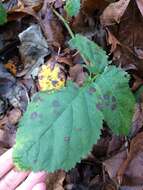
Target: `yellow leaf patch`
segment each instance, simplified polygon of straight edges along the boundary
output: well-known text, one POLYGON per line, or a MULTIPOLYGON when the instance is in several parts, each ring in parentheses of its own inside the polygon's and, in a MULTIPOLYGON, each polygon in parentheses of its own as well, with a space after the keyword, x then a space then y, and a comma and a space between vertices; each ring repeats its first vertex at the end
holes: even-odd
POLYGON ((62 88, 63 86, 64 88, 65 82, 65 76, 63 72, 62 72, 59 64, 55 64, 53 69, 52 67, 51 69, 51 65, 49 64, 47 65, 42 65, 41 69, 38 75, 38 79, 39 85, 41 91, 52 90, 58 90, 62 88))

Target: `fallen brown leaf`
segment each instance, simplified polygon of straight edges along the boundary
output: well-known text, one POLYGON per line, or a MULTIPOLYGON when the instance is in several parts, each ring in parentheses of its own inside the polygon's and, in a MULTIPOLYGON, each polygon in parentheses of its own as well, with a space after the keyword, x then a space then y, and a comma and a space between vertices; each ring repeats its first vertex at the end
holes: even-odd
POLYGON ((136 104, 135 111, 133 119, 133 121, 131 133, 132 136, 135 136, 139 131, 143 125, 143 103, 140 103, 140 102, 136 104))
POLYGON ((143 0, 136 0, 136 2, 140 11, 143 17, 143 0))
POLYGON ((120 43, 117 39, 109 30, 110 29, 106 29, 107 31, 107 43, 112 46, 111 47, 110 53, 113 53, 115 50, 118 44, 119 46, 120 44, 120 43))
POLYGON ((9 123, 11 123, 13 125, 17 124, 22 115, 22 111, 21 113, 20 109, 16 108, 12 109, 8 114, 8 119, 9 123))
POLYGON ((126 10, 129 4, 130 0, 121 0, 119 1, 114 3, 108 4, 110 5, 106 8, 105 9, 102 14, 100 18, 102 25, 106 26, 111 25, 113 25, 117 23, 120 23, 121 18, 126 10))
POLYGON ((27 74, 28 79, 29 77, 32 73, 33 71, 33 79, 38 73, 37 71, 35 74, 34 69, 35 69, 39 67, 40 65, 44 64, 44 57, 48 55, 49 53, 48 45, 45 38, 44 37, 40 28, 38 25, 31 25, 31 26, 18 35, 20 39, 21 43, 21 44, 19 47, 19 48, 21 59, 24 65, 24 69, 21 73, 17 73, 19 77, 24 75, 27 74))
POLYGON ((126 151, 124 151, 120 152, 108 160, 105 161, 104 164, 105 167, 108 172, 109 176, 114 180, 119 182, 118 183, 128 186, 134 186, 138 185, 139 186, 143 185, 143 162, 143 151, 142 153, 143 147, 143 132, 142 132, 138 134, 131 140, 130 147, 128 155, 126 151))
POLYGON ((47 181, 46 183, 48 187, 48 190, 64 190, 63 183, 63 182, 65 178, 66 173, 63 171, 57 171, 59 172, 55 172, 52 174, 48 174, 47 181))
POLYGON ((85 75, 86 76, 84 72, 83 71, 83 67, 79 64, 74 65, 76 66, 70 67, 69 75, 70 73, 70 78, 80 86, 82 86, 83 83, 85 79, 85 75))
POLYGON ((21 0, 21 1, 24 5, 25 6, 31 7, 35 8, 41 6, 41 5, 43 2, 43 0, 21 0))
POLYGON ((44 6, 43 9, 41 11, 42 15, 42 19, 41 20, 44 28, 44 32, 48 42, 51 44, 55 45, 55 46, 59 47, 63 46, 64 42, 63 28, 62 26, 53 13, 52 9, 49 6, 48 8, 48 3, 47 1, 47 5, 46 9, 44 6))
POLYGON ((84 0, 83 3, 82 7, 85 14, 89 15, 93 15, 94 14, 96 10, 100 10, 101 11, 105 9, 105 8, 109 3, 107 1, 101 0, 84 0))
POLYGON ((140 48, 134 47, 134 50, 139 59, 143 59, 143 50, 140 48))
POLYGON ((114 135, 112 135, 112 137, 109 143, 107 151, 107 154, 110 155, 114 153, 121 148, 121 147, 125 141, 125 138, 123 137, 118 136, 114 135))

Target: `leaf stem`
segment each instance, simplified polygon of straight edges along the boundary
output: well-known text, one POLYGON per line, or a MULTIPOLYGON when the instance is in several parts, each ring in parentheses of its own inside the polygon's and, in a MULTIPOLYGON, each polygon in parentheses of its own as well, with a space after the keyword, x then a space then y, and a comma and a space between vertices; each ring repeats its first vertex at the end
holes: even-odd
POLYGON ((74 34, 69 26, 67 22, 64 18, 64 17, 59 14, 53 7, 52 9, 53 11, 58 18, 62 21, 69 33, 72 39, 73 37, 74 39, 74 34))
MULTIPOLYGON (((52 9, 53 11, 58 18, 62 21, 69 33, 72 39, 73 38, 75 37, 75 36, 70 27, 67 21, 65 20, 63 16, 58 13, 53 7, 52 9)), ((90 64, 86 59, 83 54, 80 53, 81 56, 86 64, 86 65, 90 65, 90 64)))

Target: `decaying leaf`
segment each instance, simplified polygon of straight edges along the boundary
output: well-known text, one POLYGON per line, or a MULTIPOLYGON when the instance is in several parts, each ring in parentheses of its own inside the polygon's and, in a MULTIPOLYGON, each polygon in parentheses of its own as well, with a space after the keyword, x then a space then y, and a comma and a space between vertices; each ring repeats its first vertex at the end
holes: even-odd
POLYGON ((63 86, 64 88, 65 82, 65 76, 62 70, 60 65, 55 61, 54 60, 50 60, 46 63, 48 64, 42 65, 42 66, 39 72, 38 77, 39 87, 41 91, 52 90, 58 90, 62 88, 63 86))
POLYGON ((121 181, 123 186, 128 186, 136 188, 135 186, 137 186, 141 188, 143 185, 143 175, 142 170, 143 172, 143 166, 142 161, 143 163, 142 142, 143 142, 142 137, 143 133, 142 132, 138 134, 137 135, 136 137, 132 139, 130 146, 130 149, 128 154, 127 155, 127 151, 122 151, 117 154, 108 160, 104 162, 105 167, 109 175, 112 179, 121 183, 121 181))
POLYGON ((8 72, 5 68, 3 64, 0 64, 0 97, 4 100, 8 100, 8 101, 12 106, 16 108, 20 108, 22 111, 26 110, 26 109, 28 102, 28 94, 26 88, 21 83, 16 81, 16 80, 12 75, 12 74, 8 72))
POLYGON ((13 74, 13 76, 16 76, 18 68, 17 70, 17 67, 18 63, 17 65, 18 62, 18 58, 17 57, 13 57, 13 59, 9 59, 7 63, 4 64, 4 66, 9 72, 13 74))
POLYGON ((35 69, 40 68, 38 67, 44 63, 44 57, 48 55, 49 53, 49 51, 47 43, 41 32, 41 30, 39 26, 37 25, 33 25, 31 26, 21 33, 19 35, 19 39, 20 37, 21 45, 19 46, 20 56, 21 54, 21 59, 25 66, 24 71, 17 76, 22 76, 26 74, 28 78, 32 73, 33 71, 33 77, 38 74, 38 70, 35 71, 35 69))
POLYGON ((83 68, 80 64, 77 64, 72 67, 70 67, 70 72, 69 70, 70 76, 70 77, 72 80, 73 81, 79 85, 80 86, 82 86, 84 82, 86 74, 84 73, 83 68))
POLYGON ((141 48, 135 47, 134 46, 134 50, 139 59, 143 59, 143 50, 141 48))
POLYGON ((143 0, 136 0, 136 2, 140 11, 143 17, 143 0))
POLYGON ((82 3, 82 8, 85 14, 89 16, 93 16, 97 10, 103 11, 109 3, 109 2, 101 0, 83 0, 82 3))
POLYGON ((21 2, 25 5, 23 6, 33 7, 33 8, 41 6, 41 5, 43 2, 43 0, 21 0, 21 2))
POLYGON ((120 44, 120 43, 114 35, 107 29, 106 28, 107 32, 107 43, 112 46, 111 47, 110 53, 113 53, 115 50, 118 44, 119 46, 120 44))
POLYGON ((22 113, 20 109, 16 108, 13 109, 9 112, 7 116, 8 118, 9 123, 13 125, 17 124, 20 119, 22 115, 22 113))
POLYGON ((45 10, 43 6, 42 13, 42 20, 41 20, 43 24, 44 30, 45 35, 49 43, 54 45, 58 47, 62 47, 64 42, 64 39, 63 28, 61 24, 62 23, 59 23, 52 10, 50 7, 46 7, 46 8, 45 10))
POLYGON ((133 118, 133 122, 131 134, 133 136, 137 134, 137 131, 138 133, 141 128, 142 128, 143 124, 143 103, 137 103, 135 109, 135 113, 133 118))
POLYGON ((18 122, 20 118, 22 113, 21 112, 20 110, 16 108, 17 109, 13 109, 6 114, 4 118, 0 120, 0 146, 7 148, 9 148, 13 146, 15 142, 16 130, 16 126, 15 126, 18 122))
POLYGON ((12 92, 13 88, 14 85, 15 87, 16 80, 5 68, 3 64, 0 63, 0 95, 1 97, 5 97, 6 95, 7 94, 12 92))
POLYGON ((8 129, 2 130, 4 129, 0 129, 0 147, 9 148, 10 148, 14 145, 15 141, 16 133, 16 129, 14 133, 11 132, 10 129, 6 128, 8 129))
POLYGON ((48 187, 48 190, 64 190, 63 184, 66 174, 64 171, 60 171, 56 172, 52 174, 48 174, 47 180, 46 183, 48 187))
POLYGON ((100 18, 102 25, 106 26, 111 25, 118 23, 120 23, 120 20, 127 8, 129 3, 130 3, 130 0, 120 0, 117 2, 109 4, 110 5, 106 8, 105 9, 100 18))

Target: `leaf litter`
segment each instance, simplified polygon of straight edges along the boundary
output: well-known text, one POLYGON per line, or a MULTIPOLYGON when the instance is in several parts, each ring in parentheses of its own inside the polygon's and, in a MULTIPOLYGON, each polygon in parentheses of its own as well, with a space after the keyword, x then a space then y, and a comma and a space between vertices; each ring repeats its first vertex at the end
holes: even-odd
MULTIPOLYGON (((32 1, 27 0, 21 1, 9 0, 2 3, 7 12, 7 18, 8 24, 12 24, 11 31, 16 35, 10 35, 6 25, 0 26, 5 33, 0 34, 0 153, 4 152, 8 148, 12 147, 15 142, 15 136, 19 120, 27 108, 33 94, 40 90, 38 82, 42 66, 46 69, 46 65, 53 59, 64 74, 64 86, 67 79, 73 80, 77 85, 82 86, 87 76, 87 68, 80 67, 84 63, 74 50, 68 50, 68 44, 69 36, 63 24, 52 12, 51 5, 63 16, 67 19, 74 32, 79 31, 80 35, 88 36, 90 40, 94 40, 110 55, 109 57, 115 65, 121 67, 126 70, 131 74, 130 86, 137 98, 136 103, 135 112, 132 123, 132 129, 128 140, 123 136, 115 136, 104 122, 104 127, 101 131, 101 138, 96 144, 88 157, 84 159, 68 172, 64 172, 54 173, 52 177, 49 174, 47 183, 51 189, 65 189, 69 190, 76 189, 118 189, 119 185, 122 190, 142 189, 143 186, 142 181, 142 127, 143 123, 142 116, 142 84, 143 71, 142 62, 143 52, 142 42, 143 4, 141 0, 131 1, 119 0, 121 1, 113 1, 85 0, 81 6, 81 10, 77 7, 71 11, 71 17, 74 11, 78 16, 68 18, 64 10, 65 3, 60 0, 48 1, 44 0, 44 4, 41 0, 32 1), (17 40, 14 51, 10 50, 15 39, 17 40), (13 22, 16 26, 17 33, 15 33, 15 28, 13 22)), ((4 16, 0 21, 3 25, 6 21, 6 14, 2 8, 2 12, 4 16)), ((54 106, 60 105, 55 101, 54 106)), ((56 76, 60 78, 57 71, 56 76)), ((72 46, 77 46, 75 42, 72 46)), ((104 104, 109 104, 105 100, 104 104)), ((65 140, 68 141, 67 135, 65 140)), ((38 101, 41 101, 39 96, 38 101)))

